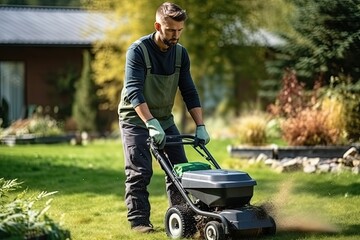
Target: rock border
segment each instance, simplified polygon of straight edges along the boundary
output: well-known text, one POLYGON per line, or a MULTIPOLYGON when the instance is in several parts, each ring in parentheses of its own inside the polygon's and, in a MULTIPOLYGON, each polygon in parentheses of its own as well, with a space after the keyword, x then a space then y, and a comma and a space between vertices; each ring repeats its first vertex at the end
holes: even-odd
POLYGON ((275 145, 268 147, 229 147, 229 150, 231 157, 236 157, 246 159, 251 163, 257 163, 261 162, 278 172, 287 172, 302 171, 306 173, 324 173, 328 172, 337 173, 347 171, 356 174, 360 174, 360 150, 359 146, 334 146, 296 147, 278 147, 275 145))

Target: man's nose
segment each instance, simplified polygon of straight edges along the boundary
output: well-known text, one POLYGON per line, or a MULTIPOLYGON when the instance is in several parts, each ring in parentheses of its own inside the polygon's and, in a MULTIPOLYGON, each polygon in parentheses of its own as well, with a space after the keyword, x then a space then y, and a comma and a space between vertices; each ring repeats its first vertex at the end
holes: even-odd
POLYGON ((174 31, 173 37, 176 38, 178 38, 180 35, 180 31, 174 31))

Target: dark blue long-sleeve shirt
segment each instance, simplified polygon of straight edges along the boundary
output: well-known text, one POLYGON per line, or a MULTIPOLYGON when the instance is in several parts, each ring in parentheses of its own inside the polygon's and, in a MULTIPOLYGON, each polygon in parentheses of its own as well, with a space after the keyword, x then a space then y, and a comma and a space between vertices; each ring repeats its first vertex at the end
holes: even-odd
MULTIPOLYGON (((134 108, 140 104, 146 102, 143 93, 144 82, 146 77, 146 73, 147 69, 143 53, 139 45, 134 42, 129 48, 126 55, 125 74, 125 86, 128 100, 129 100, 134 108)), ((154 33, 145 36, 140 39, 145 45, 149 54, 151 65, 151 73, 159 75, 169 75, 175 73, 175 67, 176 47, 171 47, 165 52, 161 51, 153 39, 154 33)), ((178 86, 188 110, 189 110, 195 107, 200 107, 200 102, 199 97, 190 73, 190 62, 188 54, 185 48, 183 47, 180 73, 178 86)))

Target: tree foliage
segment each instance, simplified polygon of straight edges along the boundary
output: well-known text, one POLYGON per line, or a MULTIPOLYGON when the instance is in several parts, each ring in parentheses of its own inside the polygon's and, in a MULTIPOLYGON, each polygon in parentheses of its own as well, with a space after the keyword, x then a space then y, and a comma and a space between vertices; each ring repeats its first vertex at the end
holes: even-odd
POLYGON ((343 113, 346 118, 346 130, 348 140, 357 141, 359 138, 359 125, 360 93, 359 89, 360 79, 360 65, 357 59, 360 54, 360 0, 323 0, 319 1, 303 0, 286 0, 294 5, 294 15, 288 19, 293 29, 292 31, 280 31, 282 37, 286 40, 286 44, 280 47, 275 61, 269 64, 271 71, 279 76, 283 74, 283 70, 288 67, 295 69, 298 77, 301 81, 306 83, 308 90, 315 82, 319 82, 326 86, 330 86, 331 99, 337 98, 345 108, 343 113), (338 79, 335 82, 331 79, 338 79))
MULTIPOLYGON (((229 102, 228 107, 237 108, 241 105, 237 101, 253 99, 256 94, 257 81, 266 75, 263 64, 266 53, 263 48, 256 47, 254 41, 248 39, 254 31, 256 21, 252 21, 254 13, 259 9, 266 10, 266 3, 262 1, 228 1, 219 0, 213 1, 179 0, 177 4, 186 9, 189 17, 186 23, 184 32, 180 41, 188 50, 192 64, 191 71, 202 98, 210 106, 217 107, 220 102, 229 102), (253 46, 245 49, 244 46, 253 46)), ((95 46, 95 56, 94 67, 96 82, 103 88, 99 93, 110 101, 103 108, 115 109, 119 100, 119 95, 123 81, 125 57, 126 50, 131 43, 143 35, 148 34, 154 31, 155 13, 156 9, 163 1, 158 0, 150 1, 146 0, 130 1, 100 0, 87 1, 87 8, 108 11, 114 25, 108 29, 105 41, 98 42, 95 46)), ((272 4, 282 2, 284 0, 271 0, 272 4)), ((216 109, 210 109, 211 112, 216 109)))
POLYGON ((331 76, 338 76, 343 75, 348 76, 357 81, 360 77, 360 67, 357 57, 360 53, 360 0, 323 0, 319 1, 305 0, 287 0, 294 5, 293 16, 288 19, 294 30, 288 32, 284 31, 280 32, 287 44, 280 48, 280 54, 277 55, 277 61, 271 65, 273 70, 281 75, 282 71, 285 67, 293 67, 297 72, 297 74, 302 81, 309 83, 313 83, 315 79, 321 79, 328 82, 331 76))
POLYGON ((81 77, 76 84, 76 89, 73 107, 73 115, 75 120, 77 124, 78 129, 82 131, 92 131, 96 130, 97 108, 98 103, 96 94, 96 90, 95 85, 93 79, 91 65, 91 56, 89 52, 85 50, 83 53, 83 65, 81 77))

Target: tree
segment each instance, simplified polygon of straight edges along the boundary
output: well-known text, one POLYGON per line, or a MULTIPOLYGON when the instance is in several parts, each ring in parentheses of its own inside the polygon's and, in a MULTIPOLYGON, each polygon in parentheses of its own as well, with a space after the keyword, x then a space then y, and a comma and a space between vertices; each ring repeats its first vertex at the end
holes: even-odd
POLYGON ((92 65, 94 72, 94 79, 99 88, 98 94, 99 98, 107 100, 100 104, 100 109, 107 110, 115 110, 119 101, 120 92, 123 85, 125 59, 126 51, 132 42, 144 34, 153 31, 154 14, 158 5, 161 4, 161 1, 147 1, 143 0, 137 1, 96 0, 86 2, 85 6, 91 10, 98 10, 106 12, 114 25, 105 30, 105 39, 94 44, 94 51, 95 57, 92 65))
POLYGON ((73 112, 73 116, 77 124, 78 129, 81 131, 92 131, 96 130, 97 108, 98 104, 95 85, 93 81, 93 77, 91 67, 91 56, 89 52, 85 50, 83 53, 83 67, 81 77, 76 84, 76 90, 74 99, 73 112))
POLYGON ((294 31, 281 31, 282 37, 286 40, 286 44, 280 47, 275 61, 269 64, 273 73, 282 74, 284 69, 288 67, 295 69, 299 80, 306 83, 308 89, 312 87, 315 82, 320 82, 325 86, 330 86, 331 98, 335 98, 343 104, 345 109, 343 115, 346 116, 346 130, 348 134, 348 139, 356 141, 360 138, 359 122, 360 114, 360 65, 357 59, 360 54, 360 0, 324 0, 320 1, 302 0, 287 0, 295 6, 293 17, 289 17, 289 21, 294 31), (331 79, 337 79, 333 82, 331 79))
MULTIPOLYGON (((253 47, 254 42, 249 41, 248 35, 254 32, 253 24, 248 24, 250 17, 259 9, 266 9, 264 1, 254 1, 259 4, 252 4, 253 1, 227 1, 219 0, 213 1, 179 0, 178 4, 187 10, 189 17, 187 21, 185 31, 180 41, 188 50, 192 64, 192 74, 198 88, 204 104, 209 107, 208 112, 214 112, 221 102, 229 102, 225 107, 239 109, 241 105, 239 101, 245 101, 252 100, 256 94, 259 79, 266 78, 263 63, 267 52, 257 46, 253 47), (244 48, 251 45, 251 48, 244 48)), ((109 16, 114 24, 107 32, 106 39, 95 44, 95 56, 94 67, 96 83, 101 87, 100 94, 109 101, 103 105, 104 108, 116 109, 123 80, 123 70, 126 49, 133 41, 143 35, 154 31, 155 12, 157 8, 163 1, 157 0, 152 1, 144 0, 133 1, 96 0, 88 2, 87 8, 110 12, 109 16)), ((271 0, 270 2, 281 2, 284 0, 271 0)))
POLYGON ((315 79, 319 79, 329 83, 331 76, 339 77, 342 76, 348 76, 357 81, 360 77, 360 66, 357 58, 360 53, 360 0, 324 0, 320 1, 304 0, 287 0, 295 6, 293 17, 288 19, 294 31, 285 32, 285 31, 280 32, 281 36, 286 40, 286 44, 279 49, 279 53, 276 60, 270 65, 274 71, 281 75, 284 68, 289 67, 294 68, 297 72, 299 79, 309 84, 313 83, 315 79))

